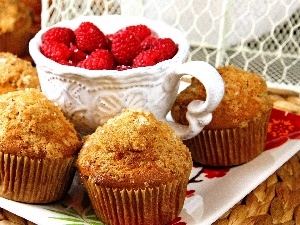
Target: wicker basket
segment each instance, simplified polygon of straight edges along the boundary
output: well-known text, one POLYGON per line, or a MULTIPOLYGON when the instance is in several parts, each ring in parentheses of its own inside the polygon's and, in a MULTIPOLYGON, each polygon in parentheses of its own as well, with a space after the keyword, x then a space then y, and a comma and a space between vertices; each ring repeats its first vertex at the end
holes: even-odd
POLYGON ((300 182, 299 184, 300 176, 300 152, 299 152, 294 156, 266 180, 220 218, 212 225, 257 224, 287 224, 295 225, 300 224, 300 182))

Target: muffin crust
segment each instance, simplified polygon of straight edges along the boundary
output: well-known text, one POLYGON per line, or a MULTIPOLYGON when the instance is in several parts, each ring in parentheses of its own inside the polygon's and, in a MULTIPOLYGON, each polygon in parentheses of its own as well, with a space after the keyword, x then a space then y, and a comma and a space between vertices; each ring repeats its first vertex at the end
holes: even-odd
POLYGON ((16 0, 0 0, 1 5, 0 10, 0 34, 10 33, 20 28, 22 21, 26 20, 31 17, 29 8, 27 8, 23 2, 20 2, 16 0))
POLYGON ((6 94, 0 95, 0 151, 4 153, 27 156, 33 158, 61 158, 75 155, 79 150, 82 144, 80 139, 72 124, 65 118, 59 107, 49 100, 38 90, 34 88, 11 92, 6 94))
POLYGON ((0 52, 0 94, 3 94, 11 91, 20 90, 27 88, 35 88, 39 89, 39 81, 37 72, 35 67, 32 66, 30 62, 22 59, 11 53, 5 52, 0 52))
POLYGON ((94 133, 87 137, 78 157, 77 165, 84 180, 88 177, 94 180, 95 183, 104 186, 120 188, 124 187, 131 188, 141 188, 152 187, 184 176, 188 178, 192 167, 192 161, 189 151, 172 129, 166 124, 156 120, 152 113, 144 111, 135 111, 127 109, 122 114, 107 121, 107 123, 97 129, 94 133))
POLYGON ((31 9, 22 2, 18 0, 0 0, 0 51, 13 53, 19 56, 23 56, 23 55, 28 53, 28 45, 31 35, 31 29, 33 21, 31 9))

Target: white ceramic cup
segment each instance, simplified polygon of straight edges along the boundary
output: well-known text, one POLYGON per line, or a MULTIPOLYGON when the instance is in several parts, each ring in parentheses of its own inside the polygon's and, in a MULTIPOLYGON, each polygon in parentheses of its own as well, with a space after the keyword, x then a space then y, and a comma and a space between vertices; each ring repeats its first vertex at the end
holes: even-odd
POLYGON ((62 109, 67 117, 75 126, 79 133, 83 135, 91 133, 99 126, 104 124, 108 119, 120 113, 123 108, 138 108, 150 111, 160 120, 168 122, 171 126, 182 139, 188 139, 198 134, 211 120, 213 110, 219 105, 224 93, 224 84, 221 77, 214 67, 205 62, 199 61, 185 62, 189 51, 189 44, 182 32, 169 26, 163 22, 151 20, 141 17, 137 17, 114 15, 106 16, 84 16, 68 21, 61 21, 53 26, 67 27, 75 30, 82 21, 91 21, 106 34, 113 33, 120 29, 129 25, 145 24, 160 37, 168 37, 178 44, 178 52, 172 59, 164 61, 153 66, 136 68, 121 71, 113 70, 92 70, 59 64, 45 57, 39 50, 42 34, 51 27, 40 30, 29 44, 29 50, 37 68, 42 91, 49 99, 57 103, 62 109), (184 75, 192 75, 202 82, 206 89, 207 97, 205 101, 192 101, 188 107, 187 118, 190 126, 183 126, 171 121, 167 121, 166 117, 176 98, 178 91, 180 78, 184 75))

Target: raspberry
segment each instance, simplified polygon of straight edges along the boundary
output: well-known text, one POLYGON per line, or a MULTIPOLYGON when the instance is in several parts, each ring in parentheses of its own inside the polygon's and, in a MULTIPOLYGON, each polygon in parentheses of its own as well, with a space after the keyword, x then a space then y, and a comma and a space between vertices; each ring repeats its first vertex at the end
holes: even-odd
POLYGON ((139 38, 140 41, 142 41, 148 36, 152 34, 150 33, 152 33, 150 29, 145 25, 139 24, 141 25, 136 25, 128 26, 124 29, 132 32, 133 32, 135 36, 139 38))
POLYGON ((43 43, 42 44, 40 48, 41 53, 45 55, 46 57, 51 59, 55 61, 61 63, 59 62, 67 61, 71 54, 71 52, 67 46, 65 44, 54 41, 47 41, 43 43))
POLYGON ((42 42, 50 41, 54 41, 65 44, 66 46, 70 46, 71 43, 74 42, 75 38, 75 34, 74 33, 71 29, 63 27, 53 27, 55 28, 51 28, 44 33, 42 37, 42 42))
POLYGON ((107 34, 106 37, 109 43, 110 42, 111 42, 113 38, 114 34, 107 34))
POLYGON ((104 34, 97 26, 90 22, 82 22, 74 32, 70 28, 58 27, 49 29, 42 37, 42 44, 40 48, 41 52, 47 57, 61 64, 66 65, 77 66, 92 70, 111 69, 120 70, 118 71, 139 67, 152 66, 160 62, 174 57, 178 50, 178 45, 170 38, 160 38, 154 35, 151 30, 147 26, 143 24, 128 26, 112 34, 104 34))
POLYGON ((108 50, 102 49, 97 49, 92 53, 84 60, 78 63, 77 66, 91 70, 107 70, 114 69, 114 59, 112 55, 108 50))
POLYGON ((107 41, 107 49, 110 50, 111 50, 112 41, 113 37, 113 34, 108 34, 106 35, 107 41))
POLYGON ((111 51, 119 65, 130 65, 132 64, 132 60, 142 51, 141 43, 139 39, 131 32, 127 30, 122 30, 115 33, 112 40, 111 51))
POLYGON ((58 61, 59 64, 70 66, 77 66, 73 64, 72 61, 61 60, 63 61, 58 61))
POLYGON ((159 52, 155 50, 150 50, 143 51, 138 55, 134 58, 133 62, 133 66, 131 67, 139 67, 152 66, 158 63, 160 58, 159 52))
POLYGON ((100 29, 92 23, 90 22, 82 22, 75 31, 74 30, 75 36, 76 44, 78 48, 79 49, 88 53, 90 53, 97 49, 106 49, 107 47, 107 41, 106 37, 100 29))
POLYGON ((178 45, 170 38, 158 38, 157 40, 152 43, 151 49, 156 50, 160 52, 160 57, 159 61, 162 61, 170 59, 175 56, 178 50, 178 45))
POLYGON ((77 46, 73 45, 71 45, 70 49, 71 53, 70 58, 69 58, 72 63, 73 64, 75 65, 81 61, 85 59, 86 59, 87 55, 86 53, 78 49, 77 46))
POLYGON ((154 36, 150 35, 152 36, 147 36, 141 43, 143 50, 145 50, 150 49, 153 44, 158 38, 154 36))

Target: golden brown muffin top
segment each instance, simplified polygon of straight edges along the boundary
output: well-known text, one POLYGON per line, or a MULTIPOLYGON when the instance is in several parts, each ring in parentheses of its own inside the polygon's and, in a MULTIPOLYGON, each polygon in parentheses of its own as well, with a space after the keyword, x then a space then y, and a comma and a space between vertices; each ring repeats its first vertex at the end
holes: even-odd
POLYGON ((61 110, 58 106, 48 99, 37 89, 26 89, 24 90, 10 92, 6 94, 0 95, 0 151, 8 154, 21 155, 37 158, 57 158, 73 156, 78 152, 82 144, 79 136, 72 125, 64 116, 61 110))
POLYGON ((30 62, 17 57, 16 55, 6 52, 0 52, 0 95, 11 91, 20 90, 27 88, 39 88, 40 86, 37 72, 36 68, 32 66, 30 62))
MULTIPOLYGON (((213 117, 211 123, 207 125, 204 129, 223 129, 235 127, 243 127, 247 126, 248 122, 253 120, 269 110, 272 106, 272 104, 267 93, 267 87, 266 83, 262 77, 252 72, 250 72, 231 66, 225 66, 217 69, 225 83, 225 91, 224 96, 219 106, 212 113, 213 117)), ((175 121, 187 125, 188 123, 185 117, 185 114, 187 110, 187 105, 193 100, 199 99, 200 100, 205 100, 206 96, 205 88, 198 79, 192 78, 191 86, 189 86, 179 94, 172 108, 171 113, 175 121)))
POLYGON ((177 178, 181 178, 185 176, 188 178, 192 168, 192 159, 189 151, 172 129, 166 124, 157 120, 151 112, 126 109, 119 115, 109 120, 102 127, 98 127, 94 133, 87 137, 79 154, 77 164, 82 177, 92 179, 96 184, 100 184, 107 187, 132 188, 139 187, 137 188, 151 187, 166 183, 177 178))
POLYGON ((9 33, 14 31, 17 27, 18 26, 20 26, 20 22, 25 21, 23 20, 27 21, 29 18, 31 21, 31 12, 29 8, 22 2, 18 0, 0 0, 0 35, 5 33, 9 33))

